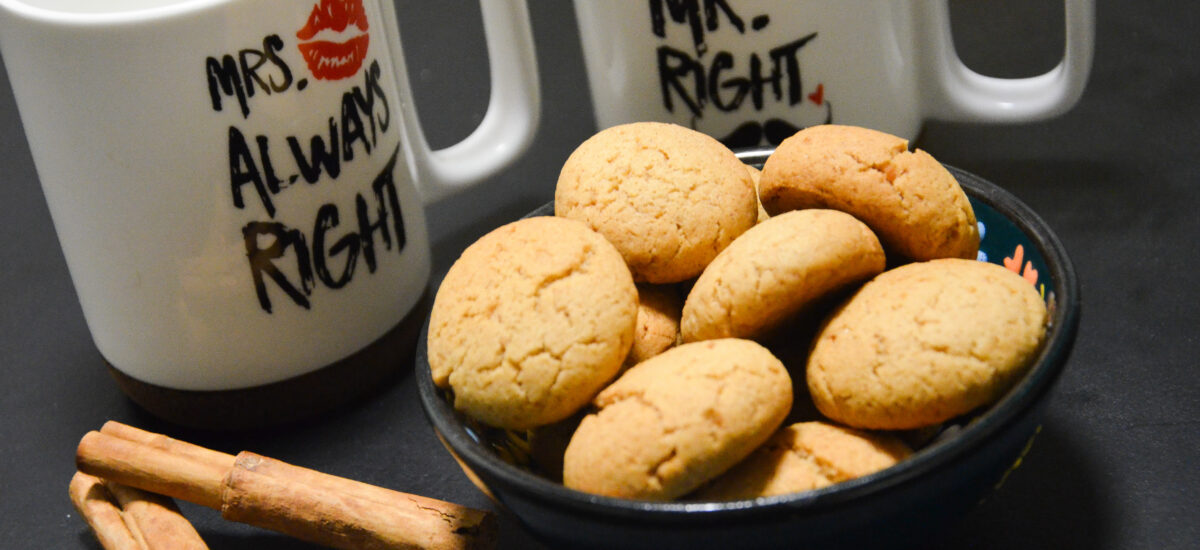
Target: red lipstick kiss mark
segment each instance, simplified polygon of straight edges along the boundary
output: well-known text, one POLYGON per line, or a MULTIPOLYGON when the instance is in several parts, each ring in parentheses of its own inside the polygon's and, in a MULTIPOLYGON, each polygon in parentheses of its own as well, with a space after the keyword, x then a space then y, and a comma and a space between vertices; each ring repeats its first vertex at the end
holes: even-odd
POLYGON ((354 76, 361 67, 369 45, 368 21, 361 0, 322 0, 314 6, 305 26, 295 34, 302 41, 297 45, 314 78, 325 80, 338 80, 354 76), (341 41, 314 39, 321 31, 329 31, 326 35, 335 34, 341 41))
POLYGON ((823 97, 824 93, 823 84, 818 84, 816 91, 812 93, 807 96, 809 100, 818 105, 823 105, 823 97))

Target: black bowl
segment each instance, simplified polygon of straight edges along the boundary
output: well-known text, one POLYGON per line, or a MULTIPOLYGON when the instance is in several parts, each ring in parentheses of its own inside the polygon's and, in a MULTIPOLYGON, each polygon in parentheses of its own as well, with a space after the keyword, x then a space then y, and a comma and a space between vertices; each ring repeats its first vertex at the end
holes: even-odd
MULTIPOLYGON (((664 549, 669 548, 870 548, 914 546, 951 524, 997 487, 1013 472, 1037 435, 1049 392, 1065 365, 1076 335, 1080 308, 1079 286, 1074 269, 1059 239, 1038 215, 1008 192, 970 173, 948 167, 967 193, 983 231, 980 259, 1003 265, 1007 260, 1034 282, 1048 302, 1051 322, 1045 342, 1031 370, 997 404, 949 429, 902 463, 874 474, 814 491, 748 500, 721 502, 648 502, 598 496, 574 491, 515 464, 494 432, 473 426, 454 411, 445 393, 432 384, 423 331, 418 347, 416 373, 422 405, 430 422, 472 480, 513 513, 532 534, 551 545, 572 548, 664 549)), ((739 152, 743 162, 761 167, 771 149, 739 152)), ((529 215, 553 215, 552 204, 547 204, 529 215)))

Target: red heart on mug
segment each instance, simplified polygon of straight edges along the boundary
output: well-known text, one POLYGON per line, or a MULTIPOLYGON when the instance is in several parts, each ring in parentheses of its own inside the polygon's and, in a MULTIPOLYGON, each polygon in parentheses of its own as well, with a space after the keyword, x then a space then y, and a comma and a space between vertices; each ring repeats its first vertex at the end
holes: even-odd
POLYGON ((816 91, 812 93, 807 96, 809 100, 818 105, 823 105, 823 97, 824 93, 823 84, 818 84, 816 91))

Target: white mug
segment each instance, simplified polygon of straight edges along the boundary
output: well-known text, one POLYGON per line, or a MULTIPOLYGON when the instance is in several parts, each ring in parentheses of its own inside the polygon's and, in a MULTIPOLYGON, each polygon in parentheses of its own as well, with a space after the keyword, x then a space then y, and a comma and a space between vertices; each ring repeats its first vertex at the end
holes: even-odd
POLYGON ((1066 52, 1059 66, 1041 76, 1019 79, 990 78, 971 71, 957 57, 951 36, 947 0, 575 0, 575 9, 598 127, 647 120, 671 122, 703 131, 736 148, 777 143, 799 129, 816 124, 831 123, 867 126, 913 140, 925 119, 984 122, 1022 122, 1057 116, 1072 107, 1082 93, 1090 69, 1093 46, 1094 8, 1092 0, 1066 0, 1066 52))
MULTIPOLYGON (((492 75, 490 107, 476 131, 453 147, 431 152, 417 121, 406 74, 394 8, 389 0, 0 0, 0 44, 38 174, 87 324, 99 350, 124 385, 180 391, 169 399, 206 392, 264 387, 321 370, 371 346, 411 314, 426 292, 432 264, 422 205, 499 171, 528 147, 538 122, 540 97, 525 0, 481 2, 492 75)), ((343 376, 366 378, 350 367, 343 376)), ((399 367, 402 357, 383 358, 399 367)))

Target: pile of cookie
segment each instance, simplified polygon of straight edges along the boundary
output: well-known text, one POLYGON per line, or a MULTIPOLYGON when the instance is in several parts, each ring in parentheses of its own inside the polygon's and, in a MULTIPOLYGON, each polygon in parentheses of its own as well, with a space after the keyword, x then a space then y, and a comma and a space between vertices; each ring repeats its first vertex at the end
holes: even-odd
POLYGON ((900 138, 864 128, 828 125, 804 129, 780 144, 758 173, 716 140, 684 127, 659 123, 636 123, 605 129, 582 143, 563 164, 555 192, 555 216, 530 217, 495 229, 466 249, 441 282, 430 317, 428 353, 434 384, 448 390, 458 411, 485 426, 530 433, 539 470, 579 491, 630 499, 743 499, 815 489, 884 469, 910 456, 916 435, 993 403, 1025 372, 1045 335, 1046 306, 1033 286, 1001 266, 975 261, 980 240, 971 204, 952 175, 937 161, 900 138))

